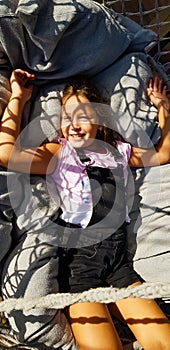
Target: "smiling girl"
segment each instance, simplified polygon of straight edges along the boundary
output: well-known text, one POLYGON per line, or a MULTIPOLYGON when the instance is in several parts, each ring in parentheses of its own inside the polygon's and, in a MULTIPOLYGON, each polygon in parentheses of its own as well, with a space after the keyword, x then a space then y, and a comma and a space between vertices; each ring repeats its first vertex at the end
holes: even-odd
MULTIPOLYGON (((61 200, 60 215, 57 221, 61 237, 60 258, 60 267, 59 283, 61 292, 82 292, 91 288, 113 286, 118 288, 129 287, 140 284, 140 279, 128 264, 126 254, 126 236, 125 213, 126 209, 125 186, 127 182, 127 165, 138 167, 145 166, 154 166, 170 162, 170 103, 166 95, 166 89, 157 78, 149 82, 147 93, 150 100, 158 109, 158 118, 161 130, 161 139, 156 148, 148 150, 136 148, 127 143, 113 137, 113 131, 106 127, 100 115, 100 105, 103 101, 97 90, 89 85, 76 83, 65 88, 62 99, 62 115, 61 128, 63 137, 59 139, 58 143, 52 142, 42 145, 36 149, 22 149, 20 142, 20 125, 25 104, 30 98, 32 94, 32 88, 31 81, 35 79, 33 74, 18 69, 13 72, 11 78, 12 95, 1 121, 0 142, 0 164, 5 167, 16 171, 34 174, 51 174, 57 186, 61 200), (83 236, 93 237, 93 231, 97 228, 98 238, 94 244, 83 243, 83 236), (79 231, 81 239, 78 247, 72 238, 72 228, 79 231), (65 247, 63 242, 66 231, 71 233, 65 247), (118 204, 115 198, 118 190, 118 204)), ((77 303, 67 308, 68 315, 79 350, 122 350, 122 345, 110 315, 108 307, 104 304, 91 302, 92 303, 77 303)), ((128 325, 141 345, 146 350, 170 350, 170 323, 153 300, 127 298, 112 304, 110 310, 116 308, 119 312, 122 318, 128 325)), ((56 235, 60 234, 57 230, 56 235)))

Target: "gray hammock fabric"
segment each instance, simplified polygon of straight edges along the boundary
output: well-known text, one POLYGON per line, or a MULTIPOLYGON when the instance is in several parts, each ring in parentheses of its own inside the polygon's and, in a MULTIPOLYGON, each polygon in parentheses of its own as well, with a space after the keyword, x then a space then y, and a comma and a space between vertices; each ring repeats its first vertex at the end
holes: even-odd
MULTIPOLYGON (((147 83, 153 72, 146 50, 156 39, 155 33, 142 27, 129 19, 98 3, 88 0, 71 1, 67 0, 55 0, 49 1, 37 0, 1 0, 0 5, 0 109, 1 115, 10 97, 9 79, 12 69, 21 68, 34 72, 36 76, 32 98, 27 105, 24 112, 22 124, 22 142, 24 146, 28 145, 36 146, 47 140, 56 139, 60 125, 60 93, 65 83, 73 76, 79 74, 91 77, 106 98, 110 98, 111 102, 108 111, 110 117, 107 121, 111 127, 117 130, 131 143, 143 147, 151 147, 159 140, 160 134, 158 125, 155 120, 157 111, 148 100, 146 96, 147 83)), ((129 249, 129 256, 133 261, 135 269, 146 282, 170 282, 170 273, 169 269, 170 255, 169 241, 170 236, 169 207, 170 200, 169 181, 170 165, 161 166, 133 171, 135 182, 129 185, 129 204, 131 221, 128 228, 129 249)), ((55 240, 56 229, 49 218, 56 215, 59 204, 58 194, 50 177, 30 176, 12 172, 1 168, 0 177, 0 259, 3 263, 13 244, 27 231, 30 241, 39 239, 42 245, 48 239, 55 240)), ((64 350, 75 348, 63 314, 59 312, 56 317, 62 320, 63 331, 67 329, 65 333, 68 337, 62 339, 62 330, 59 339, 60 348, 64 350)), ((34 289, 38 281, 42 288, 39 292, 44 295, 48 294, 48 290, 37 274, 30 289, 30 295, 34 295, 34 289)), ((41 244, 36 253, 41 255, 41 244)), ((18 284, 18 276, 13 275, 18 284)), ((4 267, 3 272, 3 279, 6 273, 4 267)), ((48 270, 48 266, 44 264, 44 269, 48 270)))

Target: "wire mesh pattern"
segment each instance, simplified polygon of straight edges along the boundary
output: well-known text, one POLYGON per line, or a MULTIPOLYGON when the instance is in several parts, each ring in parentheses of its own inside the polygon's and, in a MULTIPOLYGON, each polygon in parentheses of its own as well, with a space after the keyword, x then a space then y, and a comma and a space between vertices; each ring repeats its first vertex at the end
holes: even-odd
MULTIPOLYGON (((100 3, 101 3, 107 7, 111 8, 116 11, 133 20, 145 28, 153 30, 157 35, 157 41, 150 49, 149 53, 156 63, 158 63, 168 76, 168 80, 170 80, 170 0, 111 0, 113 1, 105 0, 95 0, 100 3)), ((3 313, 0 312, 0 350, 3 349, 4 350, 9 348, 14 349, 30 349, 19 345, 15 339, 9 334, 10 329, 6 323, 3 313)), ((167 294, 167 287, 166 285, 165 291, 167 294)), ((10 304, 9 308, 15 306, 10 304)), ((162 296, 162 290, 160 295, 162 296)), ((55 300, 55 306, 56 304, 56 298, 55 300)), ((63 305, 63 299, 62 301, 62 307, 63 305)), ((169 296, 169 289, 168 294, 169 296)))
POLYGON ((153 30, 157 35, 157 41, 154 46, 150 49, 149 53, 154 59, 158 63, 162 66, 169 78, 170 78, 170 0, 114 0, 110 1, 106 0, 104 1, 97 1, 109 7, 133 20, 145 28, 153 30))

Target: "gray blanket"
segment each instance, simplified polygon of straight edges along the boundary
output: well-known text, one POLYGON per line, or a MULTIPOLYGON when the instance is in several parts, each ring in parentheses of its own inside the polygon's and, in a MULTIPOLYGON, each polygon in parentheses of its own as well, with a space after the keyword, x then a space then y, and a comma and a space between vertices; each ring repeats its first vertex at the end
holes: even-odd
MULTIPOLYGON (((1 0, 0 5, 0 108, 1 115, 10 96, 9 77, 13 69, 20 68, 34 72, 36 76, 32 99, 28 102, 24 112, 22 126, 22 139, 23 145, 38 145, 47 139, 51 140, 57 137, 60 124, 60 93, 65 83, 71 77, 79 74, 91 77, 105 96, 111 98, 110 110, 111 124, 128 140, 133 144, 144 147, 150 147, 159 140, 159 127, 155 121, 156 111, 147 99, 146 94, 146 87, 152 72, 148 62, 145 50, 155 39, 155 33, 141 27, 127 18, 99 4, 89 0, 52 0, 1 0)), ((169 201, 170 197, 168 183, 169 164, 144 171, 139 169, 134 175, 136 180, 136 189, 135 200, 132 206, 134 196, 131 192, 129 196, 131 203, 131 223, 129 227, 129 252, 134 258, 134 265, 136 269, 146 281, 170 281, 170 273, 169 269, 170 251, 169 245, 170 231, 169 214, 170 216, 169 201)), ((29 176, 7 172, 2 168, 0 187, 0 260, 4 257, 11 246, 12 238, 26 230, 39 229, 40 225, 47 225, 49 217, 55 213, 59 204, 49 194, 45 194, 47 185, 45 179, 37 176, 31 177, 31 185, 29 176)))

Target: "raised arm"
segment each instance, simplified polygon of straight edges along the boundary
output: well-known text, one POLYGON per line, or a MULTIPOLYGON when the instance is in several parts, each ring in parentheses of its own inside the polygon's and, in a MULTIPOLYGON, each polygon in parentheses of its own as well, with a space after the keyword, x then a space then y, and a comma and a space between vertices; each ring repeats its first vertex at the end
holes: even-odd
POLYGON ((1 121, 0 134, 0 165, 13 170, 27 173, 31 173, 42 174, 51 173, 54 169, 56 165, 57 161, 57 157, 54 156, 61 147, 55 143, 50 143, 37 148, 38 149, 22 149, 20 145, 20 127, 22 118, 22 114, 26 103, 31 97, 32 93, 32 82, 34 79, 34 75, 22 70, 18 69, 12 72, 10 81, 11 85, 11 97, 2 117, 1 121))
POLYGON ((158 121, 160 126, 161 132, 161 138, 158 144, 155 148, 151 149, 145 149, 132 147, 131 156, 129 161, 129 165, 136 167, 154 166, 170 162, 170 101, 166 95, 166 86, 162 87, 162 81, 155 77, 154 80, 149 80, 149 85, 147 91, 148 96, 152 103, 157 107, 158 111, 158 121))

